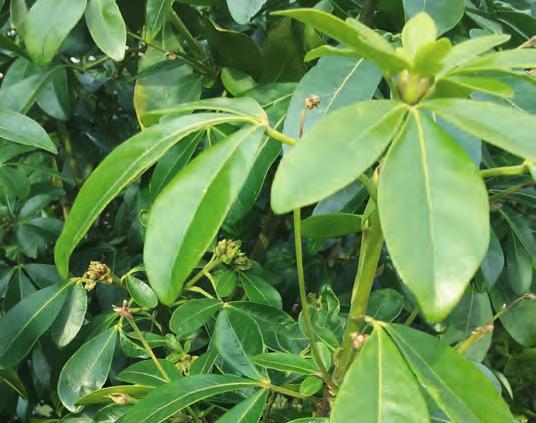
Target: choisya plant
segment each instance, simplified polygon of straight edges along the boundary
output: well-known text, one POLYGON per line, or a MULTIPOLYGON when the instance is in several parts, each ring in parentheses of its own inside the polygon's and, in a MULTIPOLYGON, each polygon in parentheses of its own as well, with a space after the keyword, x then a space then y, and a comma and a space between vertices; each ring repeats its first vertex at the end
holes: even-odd
MULTIPOLYGON (((0 367, 8 369, 18 364, 58 316, 68 322, 62 307, 68 295, 71 301, 98 282, 125 286, 132 298, 106 317, 99 332, 75 352, 60 372, 58 386, 59 399, 70 412, 78 412, 83 406, 112 402, 129 406, 121 413, 121 423, 163 422, 203 400, 210 404, 197 418, 212 410, 222 411, 219 422, 258 421, 278 395, 302 400, 324 390, 313 417, 300 421, 367 422, 514 422, 514 418, 490 380, 462 354, 486 334, 486 326, 478 330, 456 350, 424 332, 367 316, 367 305, 384 244, 395 269, 428 323, 442 322, 458 304, 490 245, 489 200, 483 177, 529 173, 536 158, 536 118, 511 107, 467 98, 474 91, 507 98, 511 89, 496 76, 503 74, 524 78, 524 69, 536 68, 536 50, 522 49, 488 52, 508 40, 506 35, 487 35, 454 45, 446 38, 438 39, 434 21, 423 12, 410 19, 401 33, 401 47, 395 47, 382 36, 354 20, 344 21, 320 10, 298 9, 278 13, 306 23, 342 44, 337 47, 326 45, 309 52, 309 59, 330 55, 362 58, 374 63, 381 71, 392 98, 365 101, 336 110, 310 128, 305 128, 306 116, 323 97, 309 97, 300 117, 286 133, 279 132, 259 103, 252 98, 200 100, 146 113, 140 119, 146 129, 115 148, 87 179, 73 205, 55 249, 55 262, 65 283, 42 289, 11 309, 1 321, 0 367), (255 306, 243 301, 221 301, 223 280, 235 276, 223 273, 216 282, 209 272, 224 262, 241 272, 251 266, 236 243, 225 241, 211 245, 263 149, 275 141, 287 144, 271 188, 271 207, 276 214, 293 213, 299 292, 303 310, 297 323, 279 308, 277 295, 247 272, 241 273, 242 284, 249 297, 258 298, 255 306), (358 179, 366 188, 370 199, 356 229, 363 234, 349 313, 342 325, 341 341, 317 325, 321 318, 307 297, 303 271, 300 209, 326 198, 358 179), (69 258, 99 215, 120 192, 162 158, 176 144, 191 139, 191 135, 218 124, 233 128, 233 133, 198 156, 174 177, 156 198, 147 219, 143 265, 118 278, 105 266, 95 262, 81 278, 69 278, 69 258), (193 363, 184 364, 190 375, 182 376, 170 362, 157 358, 152 349, 162 340, 146 338, 136 323, 136 314, 156 307, 159 302, 175 309, 169 324, 178 342, 216 317, 209 349, 193 363), (521 165, 479 170, 458 140, 462 131, 525 160, 521 165), (116 377, 127 384, 103 388, 118 339, 125 348, 140 349, 148 360, 129 367, 116 377), (205 275, 214 285, 216 297, 196 284, 205 275), (191 273, 211 247, 213 256, 193 278, 191 273), (133 275, 145 270, 150 287, 133 275), (206 298, 186 298, 185 294, 198 293, 206 298), (132 329, 130 339, 124 333, 129 324, 132 329), (239 399, 225 394, 240 391, 239 399), (217 361, 220 372, 212 371, 217 361)), ((182 359, 188 360, 188 347, 175 347, 182 359)))

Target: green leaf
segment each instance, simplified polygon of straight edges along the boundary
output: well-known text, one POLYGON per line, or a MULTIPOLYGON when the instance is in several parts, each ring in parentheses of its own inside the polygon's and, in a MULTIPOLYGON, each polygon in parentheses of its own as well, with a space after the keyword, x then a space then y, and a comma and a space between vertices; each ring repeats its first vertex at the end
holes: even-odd
POLYGON ((435 0, 431 1, 423 0, 403 0, 404 11, 407 19, 411 18, 421 12, 426 12, 435 21, 439 35, 451 29, 462 19, 465 9, 464 0, 435 0))
POLYGON ((308 376, 300 383, 299 392, 303 395, 307 397, 311 396, 319 392, 323 385, 322 379, 316 376, 308 376))
POLYGON ((57 150, 55 145, 46 132, 39 124, 32 119, 22 114, 9 110, 0 110, 0 137, 19 144, 31 146, 56 154, 57 150))
POLYGON ((182 290, 183 283, 194 268, 216 235, 218 230, 247 177, 255 156, 263 138, 264 126, 247 126, 198 156, 172 180, 159 196, 152 207, 147 227, 144 251, 144 259, 149 282, 163 304, 170 304, 175 300, 182 290), (170 221, 169 216, 175 216, 170 221))
POLYGON ((264 347, 262 335, 256 322, 228 308, 219 313, 214 330, 213 340, 215 346, 222 358, 226 361, 234 368, 247 377, 258 380, 263 380, 267 378, 256 367, 250 358, 263 352, 264 347))
POLYGON ((72 29, 73 29, 82 16, 86 7, 86 0, 37 0, 31 8, 26 16, 21 33, 24 41, 27 52, 34 62, 41 66, 44 66, 50 63, 64 40, 72 29))
POLYGON ((380 178, 378 196, 380 219, 390 256, 401 278, 415 296, 427 319, 435 323, 444 319, 458 302, 485 255, 489 242, 489 208, 486 189, 477 168, 462 147, 428 117, 420 112, 414 112, 409 118, 402 134, 391 147, 385 160, 380 178))
POLYGON ((122 423, 159 423, 165 421, 173 416, 183 409, 193 404, 202 400, 219 394, 244 388, 251 388, 257 386, 258 382, 246 380, 235 376, 227 375, 194 375, 162 386, 154 390, 130 409, 122 419, 122 423))
POLYGON ((115 349, 118 329, 114 327, 106 330, 88 341, 72 355, 63 367, 60 373, 58 383, 58 394, 61 401, 66 408, 72 412, 76 412, 80 409, 76 405, 77 401, 89 393, 99 389, 103 386, 107 379, 115 349))
POLYGON ((253 302, 263 304, 277 308, 282 310, 282 301, 281 296, 277 290, 271 285, 258 276, 248 273, 240 272, 240 281, 249 300, 253 302))
POLYGON ((356 420, 354 416, 359 416, 359 421, 365 423, 387 422, 398 423, 430 422, 428 410, 418 384, 400 352, 381 327, 376 327, 374 331, 359 353, 347 372, 333 406, 330 422, 335 423, 344 423, 356 420))
POLYGON ((125 54, 126 42, 126 27, 119 8, 114 0, 89 0, 85 13, 85 17, 87 25, 92 37, 99 48, 108 56, 117 61, 123 60, 125 54))
POLYGON ((268 390, 259 390, 257 392, 238 404, 228 411, 215 422, 217 423, 257 423, 260 419, 264 409, 269 392, 268 390))
POLYGON ((60 312, 71 285, 54 285, 34 292, 12 307, 0 321, 0 369, 5 369, 14 366, 26 356, 40 337, 52 324, 60 312))
MULTIPOLYGON (((528 301, 527 300, 519 302, 511 308, 505 313, 500 316, 501 323, 513 339, 518 343, 526 347, 531 347, 536 346, 536 326, 534 322, 536 318, 536 301, 532 300, 528 301)), ((513 292, 505 277, 499 279, 499 280, 490 293, 493 306, 496 312, 500 312, 504 307, 509 305, 520 297, 513 292)))
POLYGON ((407 106, 397 102, 388 100, 372 100, 349 106, 334 112, 315 125, 282 159, 276 173, 272 187, 271 205, 274 211, 279 214, 317 202, 347 185, 359 176, 379 158, 395 134, 407 110, 407 106), (326 163, 336 163, 336 166, 325 166, 326 163))
POLYGON ((311 61, 321 57, 328 56, 340 56, 345 57, 354 58, 358 55, 353 49, 344 47, 336 47, 328 45, 322 45, 307 52, 304 58, 304 61, 311 61))
POLYGON ((212 299, 191 299, 177 308, 173 313, 170 322, 170 329, 176 334, 179 339, 194 332, 208 322, 215 313, 222 308, 223 304, 220 300, 212 299))
POLYGON ((146 16, 145 27, 146 37, 147 41, 152 41, 161 30, 171 9, 174 0, 148 0, 146 6, 146 16))
POLYGON ((184 116, 168 120, 143 131, 124 142, 105 158, 84 183, 77 196, 55 247, 55 260, 60 276, 64 278, 68 277, 68 264, 71 253, 87 232, 93 223, 108 204, 128 185, 136 179, 159 159, 176 143, 188 135, 207 126, 236 121, 244 121, 244 118, 226 114, 199 113, 194 115, 184 116))
POLYGON ((409 63, 404 59, 396 54, 392 46, 379 34, 373 30, 357 21, 346 22, 326 12, 316 9, 294 9, 290 10, 275 12, 274 15, 287 16, 299 20, 326 34, 337 41, 340 42, 353 49, 365 58, 372 61, 385 71, 392 72, 404 69, 409 67, 409 63))
POLYGON ((306 237, 320 240, 339 237, 357 233, 361 231, 362 220, 361 216, 349 213, 332 213, 328 214, 314 215, 307 218, 302 221, 302 234, 306 237))
POLYGON ((499 423, 514 422, 514 419, 505 403, 493 385, 474 364, 466 359, 456 351, 430 335, 402 325, 389 324, 384 326, 388 333, 399 349, 421 386, 434 401, 452 421, 468 423, 499 423))
POLYGON ((506 245, 506 264, 508 279, 513 292, 517 295, 521 295, 527 293, 531 288, 533 276, 533 260, 519 240, 513 234, 508 237, 506 245))
POLYGON ((61 121, 67 121, 71 114, 71 100, 68 79, 68 74, 66 68, 59 68, 49 76, 40 91, 37 100, 39 107, 50 116, 61 121))
POLYGON ((498 71, 509 71, 513 69, 531 69, 536 67, 536 49, 528 48, 522 48, 520 49, 508 50, 490 53, 480 57, 470 62, 463 67, 457 70, 457 72, 467 72, 498 71))
POLYGON ((413 59, 421 48, 427 44, 435 41, 437 37, 437 30, 434 21, 428 13, 420 12, 410 18, 403 28, 401 38, 402 36, 402 46, 409 57, 413 59))
POLYGON ((26 388, 24 384, 17 373, 16 369, 4 369, 0 371, 0 382, 3 382, 16 392, 19 396, 28 401, 28 394, 26 388))
POLYGON ((126 395, 129 398, 140 399, 147 395, 152 389, 146 386, 132 385, 120 385, 118 386, 112 386, 100 389, 89 393, 78 400, 76 404, 80 406, 85 406, 98 404, 115 403, 114 396, 122 396, 126 395))
POLYGON ((494 286, 502 272, 504 267, 504 254, 500 242, 497 237, 497 236, 491 227, 490 238, 490 244, 488 248, 488 251, 481 264, 481 272, 488 288, 488 289, 494 286))
POLYGON ((519 156, 531 160, 536 160, 536 144, 530 134, 536 133, 536 117, 523 111, 489 102, 450 98, 433 100, 422 103, 422 107, 428 109, 437 114, 450 123, 490 143, 519 156))
POLYGON ((315 364, 312 360, 306 359, 298 355, 289 353, 279 353, 276 352, 272 353, 265 353, 252 357, 252 361, 259 366, 284 372, 291 372, 299 374, 308 375, 314 374, 318 372, 318 370, 315 364))
POLYGON ((232 295, 237 285, 238 281, 238 273, 233 270, 225 268, 217 271, 212 275, 216 283, 216 287, 215 287, 218 297, 226 297, 232 295))
POLYGON ((129 275, 126 279, 126 286, 129 293, 134 301, 142 307, 153 308, 157 306, 158 302, 156 295, 149 285, 137 278, 133 276, 129 275))
POLYGON ((236 22, 242 25, 249 23, 250 19, 258 12, 266 1, 267 0, 226 0, 227 6, 232 17, 236 22))
POLYGON ((223 67, 220 73, 220 76, 222 83, 227 91, 234 96, 238 96, 247 91, 255 87, 256 83, 254 79, 245 72, 230 68, 226 67, 223 67))
POLYGON ((536 242, 531 228, 528 222, 528 220, 505 205, 499 211, 511 228, 512 232, 519 241, 523 247, 532 258, 532 260, 536 262, 536 242))
POLYGON ((392 321, 402 312, 405 303, 404 298, 400 293, 390 288, 385 288, 372 291, 367 307, 367 314, 377 320, 384 321, 392 321))
MULTIPOLYGON (((123 369, 116 377, 119 381, 150 387, 157 387, 166 383, 166 381, 152 360, 146 360, 142 361, 139 361, 123 369)), ((164 359, 159 359, 158 361, 171 380, 179 379, 181 376, 178 370, 172 362, 164 359)))
POLYGON ((51 329, 51 337, 58 347, 62 348, 70 343, 78 333, 82 326, 83 325, 87 308, 87 297, 85 289, 82 283, 79 283, 74 286, 67 299, 61 311, 51 329))
POLYGON ((447 77, 442 80, 473 91, 477 91, 501 97, 506 97, 508 98, 513 97, 514 93, 511 87, 508 85, 495 78, 476 76, 471 76, 456 74, 451 76, 447 77))

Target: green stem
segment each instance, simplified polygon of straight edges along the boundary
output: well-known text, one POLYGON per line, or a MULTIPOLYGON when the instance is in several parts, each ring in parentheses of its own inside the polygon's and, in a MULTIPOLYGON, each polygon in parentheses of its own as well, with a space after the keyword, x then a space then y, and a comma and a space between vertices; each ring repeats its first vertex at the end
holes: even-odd
POLYGON ((368 191, 370 198, 372 198, 376 203, 377 193, 377 189, 375 185, 365 174, 361 174, 358 178, 358 179, 368 191))
POLYGON ((302 399, 306 399, 307 397, 295 391, 286 388, 273 385, 270 384, 268 387, 271 391, 278 393, 296 398, 302 399))
POLYGON ((266 135, 272 138, 285 144, 291 145, 295 145, 296 144, 296 140, 280 132, 273 128, 269 127, 267 127, 265 131, 266 135))
POLYGON ((520 190, 534 186, 534 183, 526 183, 522 184, 516 185, 504 190, 498 192, 490 196, 490 201, 494 201, 498 199, 520 191, 520 190))
POLYGON ((378 211, 374 210, 371 214, 368 221, 369 227, 363 231, 358 268, 354 284, 351 307, 343 337, 341 351, 334 377, 337 383, 341 382, 355 355, 356 350, 353 346, 352 339, 352 334, 358 331, 362 325, 361 319, 366 313, 369 298, 376 272, 383 244, 383 235, 380 224, 378 211))
POLYGON ((480 175, 484 178, 488 178, 498 176, 516 176, 528 173, 529 172, 529 168, 525 162, 523 164, 515 166, 510 166, 486 169, 480 171, 480 175))
POLYGON ((134 318, 128 319, 131 326, 141 342, 145 350, 148 354, 161 374, 167 382, 170 382, 170 379, 167 373, 163 368, 143 335, 138 326, 135 322, 134 318))
POLYGON ((310 343, 313 357, 322 375, 323 380, 329 385, 331 384, 331 378, 321 359, 321 356, 316 343, 309 307, 306 294, 304 274, 302 246, 301 227, 301 216, 300 209, 293 210, 294 226, 295 248, 298 282, 300 299, 304 318, 305 328, 307 333, 307 337, 310 343))
POLYGON ((217 266, 221 264, 221 260, 212 257, 210 261, 193 277, 188 281, 184 284, 185 289, 189 289, 197 283, 200 279, 217 266))
POLYGON ((416 306, 408 317, 404 323, 404 325, 408 326, 412 324, 417 316, 419 315, 420 311, 420 307, 418 306, 416 306))
POLYGON ((57 125, 59 137, 64 150, 68 160, 70 166, 73 173, 74 178, 77 184, 81 183, 83 179, 81 171, 73 152, 72 141, 69 133, 65 123, 61 121, 57 121, 57 125))

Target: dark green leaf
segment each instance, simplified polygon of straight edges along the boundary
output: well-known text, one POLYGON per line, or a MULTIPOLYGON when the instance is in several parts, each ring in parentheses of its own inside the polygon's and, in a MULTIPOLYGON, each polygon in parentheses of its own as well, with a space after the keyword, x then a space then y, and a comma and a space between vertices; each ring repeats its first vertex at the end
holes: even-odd
POLYGON ((147 395, 152 389, 146 386, 132 385, 117 386, 113 386, 100 389, 87 394, 78 400, 76 404, 80 406, 85 406, 98 404, 115 403, 115 397, 127 396, 129 398, 140 399, 147 395))
POLYGON ((309 375, 319 372, 313 361, 304 358, 298 355, 287 353, 276 353, 265 353, 252 357, 252 361, 259 366, 284 372, 291 372, 299 374, 309 375))
POLYGON ((158 304, 158 300, 154 292, 149 285, 137 278, 129 275, 126 279, 126 286, 129 292, 129 293, 136 303, 143 307, 152 308, 156 307, 158 304))
MULTIPOLYGON (((151 387, 156 387, 167 383, 166 380, 160 372, 152 360, 145 360, 134 363, 122 370, 116 377, 118 380, 129 383, 151 387)), ((171 380, 175 380, 181 377, 180 373, 173 363, 167 360, 159 359, 160 364, 171 380)))
POLYGON ((240 279, 245 292, 249 300, 253 302, 263 304, 281 309, 282 307, 282 300, 278 291, 271 285, 258 276, 248 273, 240 272, 240 279))
POLYGON ((361 229, 362 220, 360 216, 348 213, 334 213, 332 214, 324 214, 311 216, 302 221, 302 232, 303 236, 319 240, 339 237, 359 233, 361 229))
POLYGON ((192 299, 183 304, 176 309, 172 315, 170 322, 170 329, 176 334, 179 339, 194 332, 205 324, 216 312, 222 308, 223 304, 220 300, 210 299, 192 299))
POLYGON ((78 333, 82 326, 83 325, 87 308, 87 298, 86 291, 82 283, 77 283, 73 288, 68 297, 61 311, 51 329, 51 336, 58 347, 62 348, 70 343, 78 333))
POLYGON ((253 395, 238 404, 228 411, 215 422, 217 423, 257 423, 260 419, 264 409, 269 392, 268 390, 259 390, 253 395))
POLYGON ((146 18, 145 27, 147 40, 149 41, 153 40, 160 31, 166 21, 166 19, 171 10, 172 5, 174 0, 148 0, 146 6, 146 18))

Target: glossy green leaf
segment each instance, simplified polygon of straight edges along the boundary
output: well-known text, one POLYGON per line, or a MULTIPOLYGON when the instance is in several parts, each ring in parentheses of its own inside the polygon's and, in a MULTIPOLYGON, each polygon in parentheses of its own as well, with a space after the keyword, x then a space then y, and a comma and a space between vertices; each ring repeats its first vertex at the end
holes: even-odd
POLYGON ((85 13, 86 22, 89 30, 98 47, 106 54, 113 59, 119 61, 123 60, 125 54, 126 42, 126 27, 119 8, 114 0, 89 0, 85 13))
POLYGON ((0 137, 9 141, 24 145, 32 146, 56 154, 57 150, 55 145, 46 132, 39 124, 32 119, 22 114, 9 110, 0 110, 0 137))
POLYGON ((402 312, 405 303, 403 295, 391 288, 384 288, 382 289, 378 289, 371 292, 367 308, 367 314, 377 320, 384 321, 392 321, 402 312))
POLYGON ((160 300, 166 304, 172 303, 182 291, 183 283, 199 261, 214 238, 225 217, 248 175, 263 137, 264 126, 247 126, 198 156, 172 180, 159 196, 152 207, 148 223, 144 251, 144 260, 149 281, 160 300))
POLYGON ((490 143, 519 156, 532 160, 536 160, 536 144, 530 134, 536 131, 536 118, 523 111, 489 102, 467 100, 466 99, 440 99, 427 101, 421 105, 437 114, 450 123, 490 143))
POLYGON ((320 391, 323 385, 323 382, 321 378, 316 376, 307 376, 300 384, 299 391, 303 396, 309 397, 315 394, 320 391))
POLYGON ((230 68, 225 67, 220 71, 220 76, 222 83, 227 91, 234 96, 238 96, 243 93, 255 87, 256 83, 254 79, 245 72, 230 68))
POLYGON ((307 218, 302 221, 302 235, 306 237, 319 240, 339 237, 357 233, 361 231, 362 220, 361 216, 348 213, 334 213, 330 214, 313 215, 307 218))
POLYGON ((442 80, 454 84, 473 91, 477 91, 501 97, 513 97, 514 93, 511 87, 508 85, 495 78, 491 78, 479 76, 470 76, 455 74, 442 80))
POLYGON ((86 5, 87 0, 37 0, 27 14, 23 25, 22 34, 27 52, 34 62, 41 66, 49 64, 64 40, 83 15, 86 5))
POLYGON ((488 251, 481 264, 481 272, 488 288, 490 288, 494 286, 502 272, 504 268, 504 254, 500 242, 492 228, 490 234, 490 244, 488 248, 488 251))
POLYGON ((220 300, 210 299, 191 299, 177 308, 173 313, 170 322, 170 329, 176 334, 179 339, 194 332, 208 322, 211 317, 219 310, 222 308, 223 304, 220 300))
POLYGON ((174 0, 148 0, 146 4, 146 17, 145 28, 147 40, 149 41, 153 40, 162 28, 170 11, 174 0))
POLYGON ((87 232, 93 223, 111 200, 159 159, 176 143, 188 135, 205 127, 233 121, 244 121, 241 117, 225 114, 200 114, 174 118, 143 131, 124 142, 105 158, 86 181, 80 190, 67 219, 61 235, 55 246, 55 261, 61 277, 68 277, 68 264, 71 253, 87 232))
POLYGON ((520 241, 513 234, 509 236, 506 245, 506 269, 511 288, 516 295, 521 295, 527 293, 531 288, 533 277, 533 261, 531 257, 520 241))
POLYGON ((274 13, 278 15, 287 16, 305 23, 324 33, 338 41, 353 49, 365 58, 374 62, 381 68, 387 71, 395 71, 404 69, 409 66, 408 62, 401 57, 395 54, 394 49, 382 36, 370 28, 357 21, 346 22, 326 12, 316 9, 294 9, 274 13))
POLYGON ((270 284, 257 276, 247 272, 240 272, 240 280, 247 296, 250 301, 270 306, 281 309, 282 307, 282 301, 281 296, 277 290, 270 284))
POLYGON ((311 204, 324 198, 349 184, 359 176, 378 159, 394 136, 407 110, 406 106, 394 101, 386 100, 372 100, 349 106, 334 112, 315 125, 282 159, 276 173, 272 187, 271 204, 274 211, 279 214, 311 204), (325 166, 326 162, 337 163, 337 166, 325 166), (322 173, 317 171, 323 169, 322 173))
POLYGON ((465 7, 464 0, 435 0, 431 1, 423 0, 403 0, 404 10, 407 18, 410 18, 421 12, 425 12, 432 17, 436 24, 439 35, 440 35, 454 27, 462 18, 464 13, 465 7))
POLYGON ((426 404, 418 384, 400 352, 382 328, 378 327, 368 339, 349 369, 337 395, 333 407, 330 421, 334 423, 344 423, 356 420, 354 416, 359 416, 359 421, 365 423, 387 422, 398 423, 405 422, 409 423, 420 422, 424 423, 430 421, 426 404))
POLYGON ((114 327, 106 330, 88 341, 72 355, 63 367, 59 376, 58 385, 58 394, 61 401, 66 408, 71 412, 75 412, 80 409, 76 405, 77 401, 89 393, 99 389, 103 386, 107 379, 115 349, 118 330, 114 327))
POLYGON ((269 392, 268 390, 260 390, 241 402, 228 411, 215 422, 217 423, 257 423, 261 418, 269 392))
POLYGON ((312 360, 307 359, 295 354, 273 352, 275 353, 265 353, 252 357, 252 361, 259 366, 284 372, 291 372, 306 375, 310 375, 318 372, 318 369, 312 360))
POLYGON ((152 390, 150 387, 137 385, 119 385, 99 389, 89 393, 78 400, 76 405, 85 406, 98 404, 115 403, 114 398, 116 396, 126 396, 130 399, 140 399, 147 395, 152 390))
POLYGON ((501 207, 500 212, 510 227, 513 233, 520 243, 530 256, 535 263, 536 261, 536 241, 528 219, 519 214, 508 207, 501 207))
POLYGON ((129 275, 126 279, 126 286, 129 293, 136 303, 143 307, 152 308, 156 307, 158 304, 158 300, 154 292, 149 285, 137 278, 129 275))
POLYGON ((55 285, 36 291, 12 307, 5 316, 0 319, 0 370, 14 366, 28 354, 41 335, 50 327, 60 312, 71 285, 55 285))
POLYGON ((264 347, 263 340, 259 327, 255 321, 228 308, 220 312, 216 320, 213 338, 215 346, 222 358, 226 361, 234 368, 244 375, 252 379, 263 380, 266 378, 256 367, 250 358, 263 352, 264 347))
POLYGON ((0 381, 6 384, 12 389, 21 397, 26 400, 28 399, 28 394, 23 382, 17 373, 15 369, 4 369, 0 371, 0 381))
POLYGON ((458 302, 485 255, 489 242, 489 209, 486 189, 477 168, 463 149, 447 133, 424 114, 416 112, 410 116, 402 134, 391 147, 384 162, 379 185, 378 196, 380 219, 390 256, 403 281, 414 294, 425 316, 432 322, 438 322, 445 318, 458 302))
POLYGON ((514 422, 514 419, 504 401, 493 385, 474 364, 466 359, 456 351, 430 335, 402 325, 387 324, 386 330, 402 354, 421 386, 434 401, 452 421, 472 423, 499 423, 514 422))
MULTIPOLYGON (((123 369, 116 377, 119 381, 150 387, 156 387, 167 383, 166 379, 162 375, 152 360, 145 360, 143 361, 139 361, 123 369)), ((159 359, 158 361, 171 380, 179 379, 181 376, 178 370, 172 362, 164 359, 159 359)))
POLYGON ((457 71, 461 72, 501 71, 508 71, 512 69, 531 69, 536 67, 536 50, 529 48, 522 48, 520 49, 508 50, 490 53, 486 55, 482 56, 467 64, 462 68, 457 71))
MULTIPOLYGON (((526 347, 531 347, 536 346, 536 326, 534 322, 536 318, 536 301, 525 300, 519 302, 500 317, 501 323, 513 339, 518 343, 526 347)), ((513 291, 505 277, 499 279, 499 280, 490 293, 493 306, 496 312, 502 311, 503 307, 509 305, 519 298, 513 291)))
POLYGON ((227 392, 247 388, 255 387, 258 383, 253 381, 245 380, 235 376, 227 375, 195 375, 162 386, 154 390, 130 409, 122 419, 122 423, 158 423, 163 422, 170 418, 186 407, 202 400, 206 398, 227 392))
POLYGON ((220 269, 212 275, 216 283, 216 292, 219 297, 226 297, 231 295, 235 290, 238 283, 238 274, 236 271, 229 269, 220 269))
POLYGON ((414 58, 419 50, 427 44, 435 41, 437 37, 437 30, 434 21, 429 14, 420 11, 410 18, 402 30, 401 39, 403 48, 410 58, 414 58))
POLYGON ((58 347, 62 348, 70 343, 78 333, 82 326, 83 325, 87 308, 87 298, 86 291, 82 283, 78 283, 72 289, 61 311, 51 329, 51 336, 58 347))
POLYGON ((247 24, 250 20, 261 8, 266 1, 267 0, 226 0, 227 6, 232 17, 236 22, 243 25, 247 24))
POLYGON ((326 56, 338 56, 354 58, 358 55, 353 49, 344 47, 336 47, 329 45, 323 45, 307 52, 304 59, 306 61, 310 61, 326 56))

